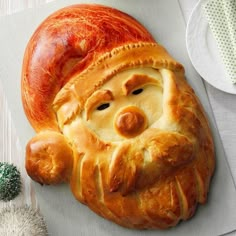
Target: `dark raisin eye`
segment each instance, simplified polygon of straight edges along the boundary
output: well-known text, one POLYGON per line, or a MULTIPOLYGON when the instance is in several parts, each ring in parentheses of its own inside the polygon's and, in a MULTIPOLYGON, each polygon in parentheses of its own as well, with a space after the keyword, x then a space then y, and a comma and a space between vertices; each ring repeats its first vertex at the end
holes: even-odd
POLYGON ((104 110, 110 106, 110 104, 109 103, 106 103, 102 104, 95 109, 99 110, 104 110))
POLYGON ((141 89, 137 89, 132 92, 133 95, 137 95, 143 92, 143 88, 139 88, 141 89))

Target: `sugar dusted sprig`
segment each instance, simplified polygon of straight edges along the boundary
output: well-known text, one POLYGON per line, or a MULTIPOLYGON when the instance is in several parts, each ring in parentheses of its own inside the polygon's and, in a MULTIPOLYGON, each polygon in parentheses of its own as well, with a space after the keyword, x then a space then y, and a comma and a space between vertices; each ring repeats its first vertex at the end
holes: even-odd
POLYGON ((7 201, 9 201, 15 198, 21 191, 21 178, 19 170, 12 164, 11 164, 4 162, 0 162, 0 200, 7 201))

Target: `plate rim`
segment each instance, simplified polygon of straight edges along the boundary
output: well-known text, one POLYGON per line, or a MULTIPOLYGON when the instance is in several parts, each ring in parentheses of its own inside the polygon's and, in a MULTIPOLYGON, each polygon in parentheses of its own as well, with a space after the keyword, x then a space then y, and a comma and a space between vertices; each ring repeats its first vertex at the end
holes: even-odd
MULTIPOLYGON (((196 70, 205 81, 212 86, 217 89, 224 92, 231 94, 236 94, 236 85, 231 83, 229 78, 227 78, 227 74, 225 70, 223 63, 221 62, 223 68, 215 67, 219 70, 215 70, 222 76, 214 76, 214 78, 219 78, 213 80, 209 72, 215 74, 217 73, 213 69, 214 62, 207 57, 204 58, 204 53, 201 54, 201 56, 205 61, 201 59, 201 61, 207 62, 208 65, 210 61, 210 65, 207 69, 207 73, 205 68, 202 67, 203 63, 199 63, 199 59, 196 58, 199 56, 199 50, 195 50, 200 46, 196 47, 197 43, 202 43, 203 39, 199 37, 191 37, 194 30, 194 24, 195 28, 199 27, 203 30, 200 32, 204 32, 205 36, 204 38, 207 38, 207 34, 212 34, 210 28, 206 19, 202 15, 201 8, 201 4, 206 2, 210 0, 199 0, 193 9, 188 20, 186 30, 186 46, 189 57, 191 62, 196 70), (223 76, 226 81, 223 82, 222 77, 223 76), (217 81, 219 83, 214 83, 217 81)), ((207 52, 209 56, 210 55, 208 47, 202 47, 200 48, 205 48, 201 51, 207 52)), ((222 58, 216 58, 220 61, 222 58)), ((217 43, 213 42, 215 45, 217 43)))

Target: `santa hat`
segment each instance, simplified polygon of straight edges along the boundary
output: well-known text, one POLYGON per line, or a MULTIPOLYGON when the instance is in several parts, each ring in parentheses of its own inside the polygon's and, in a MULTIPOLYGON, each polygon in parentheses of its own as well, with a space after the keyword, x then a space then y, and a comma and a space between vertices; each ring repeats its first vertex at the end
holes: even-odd
POLYGON ((124 69, 140 66, 148 66, 156 68, 162 67, 177 70, 182 68, 160 45, 156 44, 152 36, 143 26, 130 16, 118 10, 105 6, 93 4, 81 4, 64 8, 50 15, 37 29, 31 38, 26 48, 25 53, 22 71, 22 101, 25 112, 33 128, 37 131, 47 129, 58 130, 57 118, 53 109, 53 101, 54 103, 54 108, 58 107, 58 99, 54 100, 60 90, 64 91, 74 83, 78 89, 80 106, 83 106, 84 102, 91 92, 117 72, 124 69))

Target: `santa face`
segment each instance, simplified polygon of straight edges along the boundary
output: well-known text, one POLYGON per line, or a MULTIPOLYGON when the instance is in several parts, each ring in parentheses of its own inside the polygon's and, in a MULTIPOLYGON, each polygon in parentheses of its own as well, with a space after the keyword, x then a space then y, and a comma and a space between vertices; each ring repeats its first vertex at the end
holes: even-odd
MULTIPOLYGON (((135 68, 119 72, 89 96, 82 111, 78 114, 72 116, 65 124, 62 130, 64 134, 77 150, 77 154, 74 158, 73 170, 71 178, 71 188, 76 198, 87 205, 96 212, 117 222, 120 216, 129 218, 130 210, 125 211, 126 205, 133 205, 136 210, 131 210, 140 220, 141 225, 145 220, 145 211, 152 211, 149 205, 143 210, 139 209, 138 202, 152 201, 156 209, 153 217, 159 217, 159 208, 162 209, 161 197, 156 193, 152 196, 148 194, 148 189, 156 188, 160 177, 166 176, 163 181, 167 183, 174 181, 174 173, 179 170, 179 166, 187 166, 195 158, 193 154, 193 144, 183 135, 176 132, 175 125, 170 126, 171 119, 167 119, 168 114, 167 110, 169 100, 164 100, 165 95, 176 86, 173 72, 163 69, 159 70, 151 68, 135 68), (133 198, 133 192, 141 194, 139 199, 133 198)), ((169 209, 173 214, 179 214, 179 205, 171 206, 171 202, 167 202, 169 209)), ((180 201, 174 191, 170 198, 174 198, 176 202, 180 201)), ((176 219, 171 220, 166 216, 171 225, 176 223, 176 219)), ((135 217, 130 217, 130 221, 131 225, 135 223, 135 217)), ((159 191, 161 195, 168 190, 164 189, 159 191)), ((191 204, 195 207, 195 199, 191 204)))
POLYGON ((208 124, 200 104, 193 91, 185 81, 183 67, 173 61, 166 55, 166 59, 158 58, 166 52, 158 45, 138 46, 131 48, 118 48, 102 57, 81 74, 76 75, 57 95, 54 102, 54 109, 57 114, 57 120, 61 131, 73 148, 73 169, 70 176, 70 183, 72 191, 76 198, 87 205, 94 211, 106 218, 127 227, 148 228, 166 228, 176 224, 182 219, 188 219, 193 215, 198 202, 205 203, 209 184, 214 168, 213 144, 208 124), (144 60, 139 60, 139 55, 143 56, 144 60))
POLYGON ((133 138, 141 134, 146 129, 152 126, 154 122, 158 120, 162 113, 162 100, 163 96, 162 91, 162 77, 158 70, 150 68, 140 68, 136 69, 132 69, 126 70, 117 74, 89 97, 85 104, 85 108, 82 114, 82 118, 84 125, 97 135, 101 139, 105 141, 111 141, 109 142, 120 141, 129 138, 133 138))

